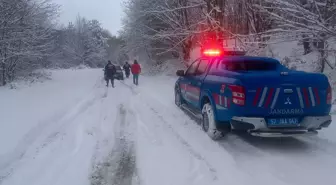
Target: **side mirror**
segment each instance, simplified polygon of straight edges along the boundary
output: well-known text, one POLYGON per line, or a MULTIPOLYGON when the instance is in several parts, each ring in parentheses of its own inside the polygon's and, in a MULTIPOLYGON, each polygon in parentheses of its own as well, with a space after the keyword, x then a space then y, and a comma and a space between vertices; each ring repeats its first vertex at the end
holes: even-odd
POLYGON ((184 70, 178 70, 176 73, 177 76, 185 76, 185 74, 184 70))

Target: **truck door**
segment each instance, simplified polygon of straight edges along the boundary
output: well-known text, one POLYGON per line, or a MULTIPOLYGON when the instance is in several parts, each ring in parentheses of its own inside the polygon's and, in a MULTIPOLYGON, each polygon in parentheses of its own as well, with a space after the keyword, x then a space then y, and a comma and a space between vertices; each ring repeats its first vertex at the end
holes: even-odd
POLYGON ((201 59, 197 69, 194 75, 191 79, 191 83, 193 87, 197 101, 198 102, 193 102, 193 106, 201 110, 203 108, 198 106, 201 104, 199 103, 201 97, 200 97, 202 86, 204 79, 205 78, 207 74, 207 70, 209 66, 209 60, 205 59, 201 59))
POLYGON ((199 64, 199 60, 194 61, 187 70, 184 77, 181 80, 180 84, 181 94, 183 98, 189 106, 193 106, 194 103, 193 102, 197 101, 194 95, 192 87, 193 77, 196 72, 197 68, 199 64))
POLYGON ((201 87, 204 79, 206 75, 206 71, 208 67, 209 61, 205 59, 200 59, 199 62, 195 71, 187 76, 187 77, 189 84, 187 89, 186 94, 188 98, 188 102, 193 108, 198 109, 200 99, 201 87))

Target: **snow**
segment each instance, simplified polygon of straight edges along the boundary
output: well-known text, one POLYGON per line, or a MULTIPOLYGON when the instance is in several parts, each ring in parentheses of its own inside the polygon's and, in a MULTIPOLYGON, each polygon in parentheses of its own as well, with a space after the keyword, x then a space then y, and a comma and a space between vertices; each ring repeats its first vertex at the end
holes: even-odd
POLYGON ((105 88, 101 69, 83 69, 79 70, 61 70, 53 71, 51 80, 16 89, 0 88, 0 116, 2 120, 0 124, 0 184, 7 185, 33 184, 38 185, 100 185, 104 184, 127 185, 161 185, 202 185, 206 184, 257 185, 269 184, 276 185, 313 185, 323 182, 335 182, 333 174, 336 169, 336 128, 334 123, 327 129, 321 131, 318 136, 281 139, 259 138, 243 134, 230 134, 218 142, 210 139, 201 129, 196 121, 174 105, 173 89, 176 77, 170 75, 150 76, 140 76, 139 86, 134 86, 130 79, 116 82, 116 88, 105 88))
MULTIPOLYGON (((88 134, 85 134, 90 122, 94 124, 96 116, 82 113, 90 113, 90 107, 95 106, 99 91, 97 91, 97 85, 100 81, 97 70, 93 70, 73 71, 69 70, 55 72, 53 76, 53 80, 46 83, 36 84, 35 86, 17 90, 13 90, 1 89, 0 94, 3 102, 0 107, 2 119, 0 133, 1 139, 0 143, 1 147, 0 168, 1 176, 11 176, 14 178, 9 179, 9 184, 23 184, 23 182, 35 182, 31 184, 49 184, 50 181, 55 181, 55 177, 66 174, 71 175, 69 171, 72 168, 79 168, 91 160, 81 161, 86 157, 91 158, 92 154, 86 152, 90 146, 95 144, 88 134), (79 153, 83 153, 81 157, 77 157, 79 153), (57 156, 57 158, 49 158, 52 156, 57 156), (83 78, 88 74, 89 78, 83 78), (41 172, 44 172, 40 179, 41 172), (85 146, 80 146, 85 143, 85 146)), ((75 171, 77 175, 70 178, 75 178, 80 174, 75 171)), ((63 175, 63 179, 67 179, 67 177, 63 175)))
POLYGON ((142 66, 143 72, 144 73, 148 75, 162 75, 162 74, 166 75, 175 76, 178 69, 185 69, 186 66, 180 60, 176 59, 170 59, 172 60, 167 60, 162 63, 155 66, 142 66))

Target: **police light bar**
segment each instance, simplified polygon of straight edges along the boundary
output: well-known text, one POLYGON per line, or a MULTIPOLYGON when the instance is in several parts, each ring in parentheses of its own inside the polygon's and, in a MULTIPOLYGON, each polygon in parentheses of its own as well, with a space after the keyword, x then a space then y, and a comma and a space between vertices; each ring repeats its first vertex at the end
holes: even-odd
POLYGON ((222 51, 218 49, 208 49, 203 51, 203 55, 208 56, 214 57, 215 56, 220 56, 222 53, 222 51))
POLYGON ((213 57, 228 56, 243 56, 247 54, 245 53, 247 52, 243 51, 227 50, 216 47, 209 47, 205 49, 201 49, 203 50, 201 52, 203 56, 209 57, 213 57))

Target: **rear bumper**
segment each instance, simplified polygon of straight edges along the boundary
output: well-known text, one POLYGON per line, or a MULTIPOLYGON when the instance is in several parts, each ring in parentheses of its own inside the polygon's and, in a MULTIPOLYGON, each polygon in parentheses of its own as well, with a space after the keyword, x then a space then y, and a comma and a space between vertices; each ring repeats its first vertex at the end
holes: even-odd
POLYGON ((123 76, 123 74, 121 73, 118 73, 114 74, 114 77, 117 78, 122 78, 123 76))
POLYGON ((284 128, 280 127, 274 128, 268 128, 265 118, 249 117, 233 117, 231 123, 233 129, 242 130, 246 130, 252 134, 256 136, 271 137, 288 137, 300 135, 315 134, 317 133, 317 130, 328 127, 331 123, 332 120, 330 115, 325 116, 320 116, 316 117, 308 116, 303 119, 299 127, 284 128))

